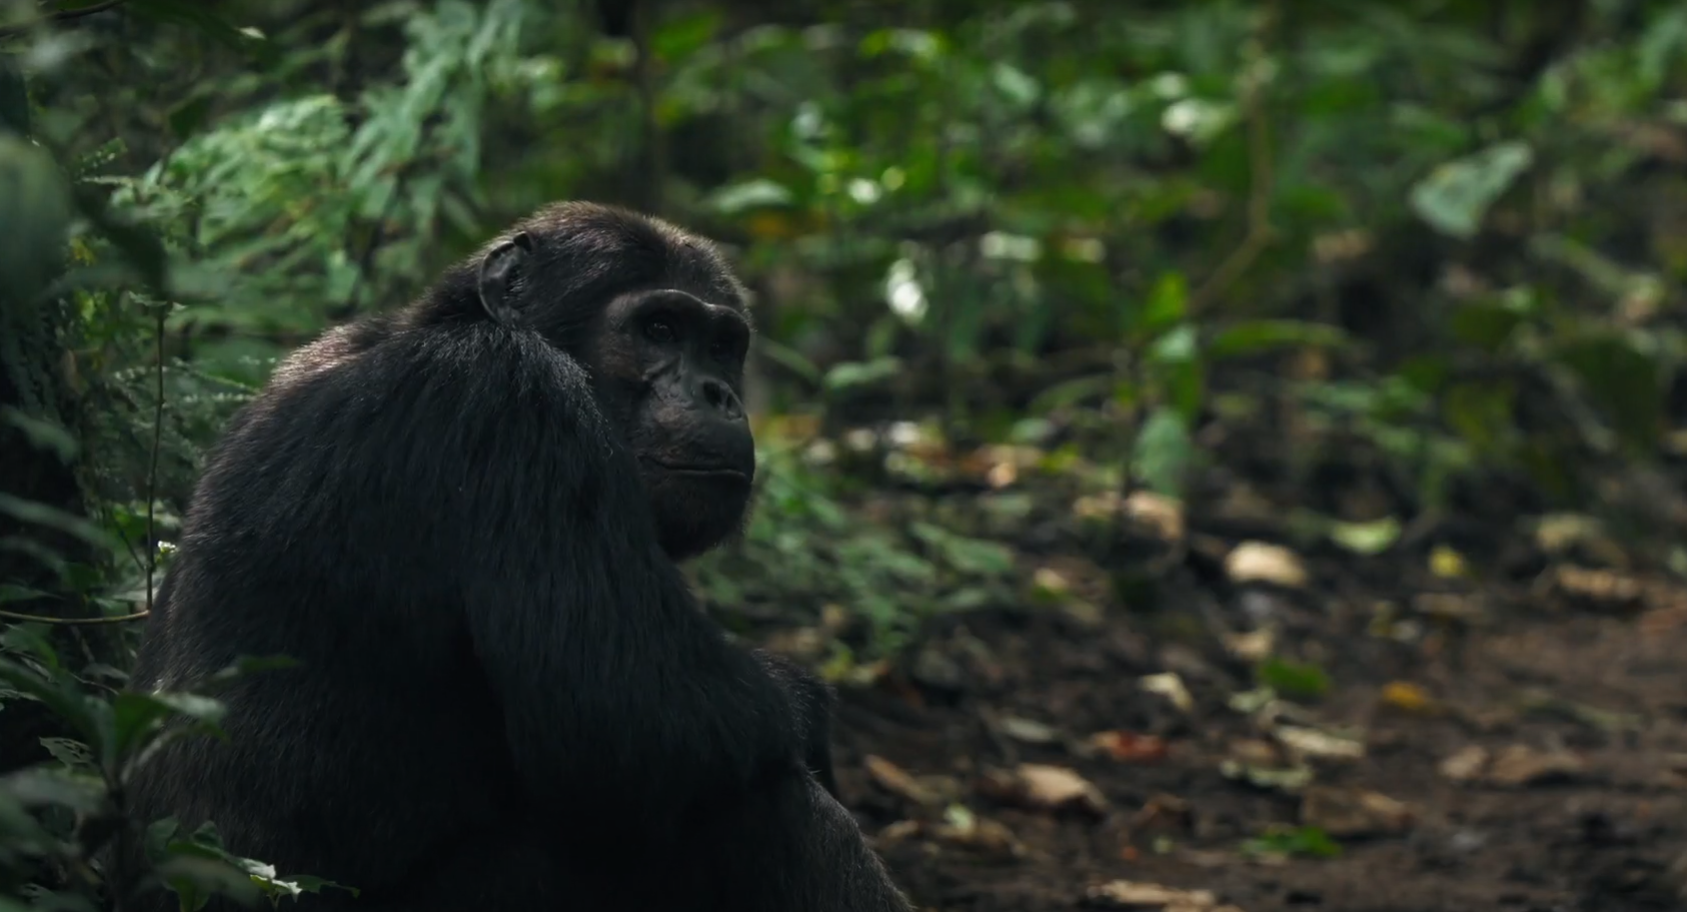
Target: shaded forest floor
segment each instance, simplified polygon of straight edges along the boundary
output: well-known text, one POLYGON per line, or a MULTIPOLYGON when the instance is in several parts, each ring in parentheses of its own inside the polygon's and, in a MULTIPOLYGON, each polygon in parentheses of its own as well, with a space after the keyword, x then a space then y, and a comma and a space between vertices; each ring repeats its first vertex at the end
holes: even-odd
MULTIPOLYGON (((1216 534, 1157 566, 1155 611, 1130 610, 1116 597, 1099 616, 1048 610, 978 612, 940 618, 897 668, 872 687, 842 689, 835 741, 844 796, 921 909, 1008 912, 1082 907, 1263 912, 1315 909, 1367 912, 1646 910, 1683 908, 1670 867, 1687 849, 1687 680, 1678 657, 1687 653, 1687 596, 1642 573, 1594 568, 1571 548, 1548 556, 1531 536, 1491 529, 1502 572, 1434 572, 1425 548, 1397 548, 1374 557, 1312 552, 1303 557, 1300 585, 1238 584, 1223 556, 1240 542, 1216 534), (1280 689, 1303 689, 1294 699, 1262 690, 1259 663, 1266 652, 1306 660, 1273 673, 1280 689), (1211 892, 1154 897, 1152 886, 1211 892)), ((1078 577, 1107 561, 1042 554, 1078 577)), ((1203 540, 1198 510, 1188 538, 1203 540)))

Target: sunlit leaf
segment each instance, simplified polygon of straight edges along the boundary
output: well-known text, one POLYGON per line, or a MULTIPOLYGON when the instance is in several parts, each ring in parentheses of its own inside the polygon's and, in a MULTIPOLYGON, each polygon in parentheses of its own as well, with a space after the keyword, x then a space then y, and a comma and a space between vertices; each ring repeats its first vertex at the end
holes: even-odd
POLYGON ((829 390, 838 391, 856 387, 880 383, 898 374, 902 366, 901 360, 893 357, 886 357, 867 362, 846 362, 835 365, 826 373, 824 380, 825 387, 829 390))
POLYGON ((1399 520, 1393 516, 1388 516, 1367 523, 1333 522, 1328 529, 1330 539, 1347 550, 1360 554, 1371 555, 1379 554, 1393 545, 1398 539, 1402 530, 1399 520))
POLYGON ((1138 432, 1133 449, 1132 467, 1134 472, 1151 491, 1172 496, 1181 495, 1186 473, 1193 461, 1195 450, 1186 419, 1174 408, 1161 408, 1151 414, 1138 432))
POLYGON ((769 179, 760 178, 726 186, 709 196, 708 205, 717 211, 726 214, 735 214, 754 208, 785 206, 794 203, 794 197, 788 188, 769 179))
POLYGON ((1410 202, 1415 212, 1430 225, 1443 233, 1462 239, 1473 238, 1490 206, 1534 163, 1533 149, 1523 141, 1509 141, 1492 146, 1476 154, 1441 165, 1411 189, 1410 202))
POLYGON ((1144 332, 1152 333, 1183 320, 1187 314, 1187 279, 1183 273, 1174 271, 1162 274, 1154 285, 1135 322, 1144 332))

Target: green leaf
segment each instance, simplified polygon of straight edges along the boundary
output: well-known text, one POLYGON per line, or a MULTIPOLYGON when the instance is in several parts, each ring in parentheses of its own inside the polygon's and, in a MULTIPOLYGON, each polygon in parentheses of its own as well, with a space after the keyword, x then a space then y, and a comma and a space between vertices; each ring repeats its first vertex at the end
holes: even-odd
POLYGON ((680 60, 705 47, 716 38, 722 23, 722 13, 717 10, 704 10, 674 17, 666 17, 651 39, 651 47, 657 57, 671 65, 673 61, 680 60))
POLYGON ((1084 400, 1105 396, 1113 386, 1116 378, 1110 372, 1078 377, 1055 384, 1043 390, 1029 403, 1028 410, 1034 414, 1042 414, 1073 406, 1084 400))
POLYGON ((93 754, 87 745, 77 740, 59 737, 42 737, 39 741, 49 754, 65 766, 72 769, 90 768, 93 762, 93 754))
POLYGON ((20 303, 31 303, 62 267, 72 212, 67 188, 57 165, 46 151, 16 134, 0 133, 0 226, 4 226, 4 238, 0 238, 0 287, 8 297, 20 303))
POLYGON ((822 384, 824 379, 820 368, 797 350, 770 339, 764 338, 758 341, 757 348, 761 355, 771 361, 784 367, 808 382, 818 386, 822 384))
POLYGON ((52 838, 41 825, 41 821, 6 789, 0 787, 0 839, 9 849, 20 850, 37 849, 52 842, 52 838))
POLYGON ((1247 355, 1284 348, 1301 347, 1331 348, 1345 346, 1350 340, 1346 333, 1336 326, 1289 319, 1264 319, 1233 323, 1219 330, 1206 345, 1209 358, 1218 359, 1247 355))
POLYGON ((76 436, 59 423, 30 416, 16 408, 8 406, 0 409, 0 421, 19 429, 32 447, 51 452, 67 463, 74 460, 80 449, 76 436))
POLYGON ((1342 848, 1320 828, 1311 826, 1302 826, 1293 828, 1279 828, 1245 842, 1242 849, 1245 854, 1259 856, 1300 856, 1330 858, 1340 856, 1342 848))
POLYGON ((1478 451, 1496 455, 1504 453, 1516 430, 1513 418, 1516 389, 1513 381, 1508 379, 1482 382, 1468 381, 1455 383, 1449 386, 1441 398, 1443 419, 1466 441, 1478 451))
POLYGON ((1556 352, 1557 358, 1573 370, 1582 382, 1589 396, 1628 446, 1643 451, 1654 446, 1660 435, 1664 418, 1664 397, 1661 368, 1654 358, 1638 350, 1621 334, 1612 332, 1587 336, 1561 345, 1556 352))
POLYGON ((48 599, 53 598, 52 594, 44 591, 11 583, 0 583, 0 604, 14 603, 21 601, 32 601, 38 599, 48 599))
POLYGON ((146 746, 150 735, 161 730, 167 721, 179 714, 198 722, 216 724, 225 715, 225 707, 219 701, 198 695, 178 693, 162 693, 148 694, 123 690, 112 701, 113 738, 106 752, 107 761, 115 762, 128 758, 146 746))
POLYGON ((1040 87, 1033 77, 1011 64, 1000 60, 993 67, 991 73, 992 81, 998 91, 1014 106, 1020 108, 1027 108, 1034 104, 1040 96, 1040 87))
POLYGON ((105 783, 99 776, 47 768, 37 768, 15 773, 0 781, 0 785, 9 796, 25 808, 39 808, 47 806, 63 807, 82 813, 95 813, 101 809, 106 795, 105 783))
POLYGON ((163 244, 152 232, 131 223, 125 218, 113 215, 108 209, 106 196, 87 187, 77 187, 71 192, 76 211, 92 225, 99 234, 116 247, 126 263, 135 270, 150 290, 165 291, 168 259, 163 244))
POLYGON ((1190 362, 1198 358, 1198 334, 1193 324, 1183 323, 1168 329, 1154 340, 1148 350, 1149 361, 1162 364, 1178 364, 1190 362))
POLYGON ((1181 495, 1186 472, 1194 460, 1194 448, 1187 422, 1181 413, 1174 408, 1162 407, 1152 413, 1138 432, 1133 448, 1132 471, 1148 488, 1158 493, 1174 496, 1181 495))
POLYGON ((208 683, 219 684, 243 678, 249 675, 271 671, 284 670, 300 667, 303 663, 294 657, 283 655, 269 656, 241 656, 234 662, 215 673, 208 679, 208 683))
POLYGON ((100 731, 94 710, 100 704, 73 690, 57 679, 49 679, 30 669, 5 659, 0 659, 0 682, 4 682, 20 693, 41 703, 78 733, 90 738, 96 738, 100 731))
POLYGON ((1145 333, 1151 335, 1166 327, 1184 320, 1187 315, 1187 280, 1183 272, 1169 271, 1161 275, 1153 287, 1135 324, 1145 333))
POLYGON ((230 897, 242 905, 254 906, 262 896, 262 891, 246 872, 223 860, 177 850, 178 843, 173 843, 170 848, 171 855, 156 866, 155 872, 170 890, 178 895, 181 908, 186 912, 198 912, 206 906, 212 897, 219 895, 230 897))
POLYGON ((794 202, 794 197, 790 190, 779 183, 763 178, 748 181, 723 187, 710 195, 706 205, 721 213, 731 215, 758 208, 788 206, 794 202))
POLYGON ((1451 334, 1459 341, 1479 348, 1490 353, 1497 352, 1524 321, 1526 315, 1515 308, 1502 305, 1479 303, 1469 303, 1454 309, 1449 326, 1451 334))
POLYGON ((894 357, 885 357, 866 362, 844 362, 833 366, 825 375, 824 384, 827 390, 836 391, 862 386, 880 383, 898 374, 902 368, 901 360, 894 357))
POLYGON ((1402 529, 1399 520, 1393 516, 1387 516, 1381 519, 1364 523, 1357 523, 1337 521, 1331 523, 1327 531, 1329 538, 1345 549, 1362 555, 1375 555, 1387 550, 1399 539, 1402 529))
POLYGON ((1476 234, 1488 209, 1533 162, 1533 149, 1523 141, 1511 141, 1497 144, 1473 155, 1443 164, 1411 189, 1410 202, 1415 212, 1436 230, 1459 239, 1469 239, 1476 234))
POLYGON ((943 560, 965 575, 991 575, 1004 574, 1014 569, 1013 552, 998 543, 962 536, 928 523, 916 522, 910 526, 911 534, 938 552, 943 560))
POLYGON ((1295 662, 1276 657, 1270 657, 1261 662, 1256 671, 1256 676, 1259 683, 1281 693, 1292 697, 1311 698, 1321 697, 1330 690, 1330 681, 1325 670, 1315 664, 1295 662))
POLYGON ((87 520, 46 504, 24 500, 8 494, 0 493, 0 511, 20 521, 52 529, 76 537, 89 544, 112 551, 118 551, 122 546, 121 542, 101 527, 87 520))

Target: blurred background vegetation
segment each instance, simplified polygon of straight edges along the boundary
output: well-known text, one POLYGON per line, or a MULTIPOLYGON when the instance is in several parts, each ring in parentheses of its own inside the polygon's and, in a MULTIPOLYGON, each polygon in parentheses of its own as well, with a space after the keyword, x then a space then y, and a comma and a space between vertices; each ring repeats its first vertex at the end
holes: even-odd
MULTIPOLYGON (((649 210, 722 241, 755 293, 754 400, 764 469, 759 511, 744 540, 694 567, 698 587, 732 630, 783 637, 840 682, 867 682, 903 657, 929 618, 978 608, 1054 604, 1079 613, 1154 607, 1153 560, 1125 528, 1163 501, 1281 528, 1306 554, 1422 554, 1450 542, 1479 575, 1534 572, 1506 559, 1508 535, 1570 512, 1601 524, 1631 563, 1687 575, 1682 288, 1687 275, 1687 5, 1643 0, 1118 3, 1114 0, 675 0, 628 2, 230 0, 6 0, 0 17, 0 610, 95 621, 145 612, 206 444, 285 352, 335 322, 407 301, 448 262, 548 199, 587 198, 649 210), (1074 550, 1101 571, 1091 586, 1050 568, 1044 557, 1074 550)), ((0 866, 27 882, 44 857, 72 882, 82 875, 70 821, 106 812, 128 751, 172 709, 110 703, 141 621, 5 627, 0 756, 8 770, 53 757, 98 796, 40 783, 0 801, 0 866)))

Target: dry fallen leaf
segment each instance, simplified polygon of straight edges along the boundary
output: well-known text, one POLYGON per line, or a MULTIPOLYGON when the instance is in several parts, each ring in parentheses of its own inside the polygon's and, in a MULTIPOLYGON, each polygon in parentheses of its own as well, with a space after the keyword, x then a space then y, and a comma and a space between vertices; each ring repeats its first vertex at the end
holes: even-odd
POLYGON ((1283 546, 1259 541, 1247 541, 1236 546, 1225 558, 1224 569, 1231 581, 1239 584, 1253 582, 1265 583, 1290 588, 1302 588, 1308 583, 1308 574, 1299 556, 1283 546))
POLYGON ((1010 858, 1023 856, 1026 852, 1025 848, 1017 839, 1011 830, 999 822, 981 817, 962 805, 953 805, 946 811, 944 823, 934 828, 933 833, 939 840, 987 854, 1010 858))
POLYGON ((1152 492, 1139 490, 1125 498, 1123 508, 1125 515, 1135 524, 1166 542, 1176 543, 1184 538, 1186 529, 1183 507, 1179 501, 1152 492))
POLYGON ((947 810, 943 824, 919 820, 900 820, 878 831, 877 840, 885 844, 904 842, 916 838, 928 838, 991 856, 1006 858, 1017 858, 1026 854, 1025 848, 1008 828, 999 822, 979 817, 963 806, 956 805, 947 810))
POLYGON ((1580 777, 1588 771, 1585 762, 1575 754, 1563 750, 1542 751, 1523 745, 1514 744, 1492 753, 1478 746, 1468 746, 1443 760, 1439 767, 1443 776, 1455 782, 1480 781, 1498 786, 1517 787, 1580 777))
POLYGON ((1301 810, 1301 820, 1304 825, 1318 827, 1332 837, 1358 837, 1399 834, 1410 828, 1413 818, 1410 808, 1404 803, 1377 792, 1351 788, 1313 785, 1304 792, 1301 810))
POLYGON ((1458 578, 1466 576, 1469 572, 1468 566, 1462 555, 1451 547, 1444 544, 1438 544, 1433 547, 1430 555, 1429 564, 1431 573, 1438 577, 1447 578, 1458 578))
POLYGON ((1332 760, 1360 760, 1365 754, 1364 744, 1357 740, 1306 727, 1283 725, 1277 727, 1273 733, 1279 741, 1296 753, 1306 758, 1332 760))
POLYGON ((1496 754, 1487 771, 1486 780, 1501 786, 1520 786, 1577 777, 1586 772, 1586 765, 1578 756, 1565 751, 1539 751, 1523 745, 1510 745, 1496 754))
POLYGON ((868 755, 863 759, 863 764, 871 780, 885 790, 916 804, 929 806, 941 803, 942 797, 910 773, 888 760, 876 755, 868 755))
POLYGON ((1105 520, 1119 514, 1123 509, 1124 498, 1115 490, 1110 490, 1098 494, 1081 496, 1074 500, 1072 507, 1073 514, 1081 519, 1096 520, 1105 520))
POLYGON ((1189 713, 1195 709, 1194 698, 1177 674, 1168 672, 1144 677, 1139 680, 1139 684, 1145 691, 1165 696, 1182 712, 1189 713))
POLYGON ((1242 912, 1237 906, 1221 905, 1213 892, 1205 890, 1185 890, 1156 884, 1119 880, 1110 882, 1092 887, 1086 891, 1086 898, 1093 903, 1116 908, 1150 910, 1165 912, 1242 912))
POLYGON ((1381 691, 1381 702, 1385 705, 1405 712, 1417 714, 1434 714, 1442 709, 1441 704, 1419 685, 1403 681, 1391 681, 1381 691))
POLYGON ((1439 765, 1439 771, 1446 778, 1455 782, 1470 782, 1480 777, 1487 766, 1490 756, 1486 749, 1477 745, 1468 745, 1444 759, 1439 765))
POLYGON ((1164 759, 1167 754, 1167 745, 1163 738, 1151 735, 1145 735, 1119 730, 1097 732, 1088 739, 1088 744, 1099 749, 1115 760, 1123 762, 1150 762, 1164 759))
POLYGON ((994 726, 1003 736, 1019 742, 1031 744, 1054 744, 1062 741, 1062 735, 1056 728, 1039 721, 1017 716, 1003 716, 994 720, 994 726))
POLYGON ((1046 811, 1073 809, 1099 816, 1107 810, 1108 802, 1098 788, 1071 769, 1043 764, 1022 764, 1011 772, 995 770, 986 772, 977 783, 980 792, 998 801, 1046 811))
POLYGON ((1257 738, 1241 738, 1230 741, 1228 754, 1234 759, 1246 765, 1267 767, 1281 765, 1288 762, 1288 758, 1276 743, 1257 738))
POLYGON ((1224 637, 1224 645, 1234 656, 1245 661, 1257 663, 1269 657, 1275 650, 1276 631, 1273 626, 1267 625, 1251 632, 1228 634, 1224 637))
POLYGON ((1559 593, 1595 610, 1608 611, 1626 611, 1647 607, 1650 588, 1645 580, 1635 576, 1604 569, 1566 565, 1553 568, 1548 579, 1549 586, 1559 593))
POLYGON ((1067 577, 1054 567, 1044 566, 1036 569, 1033 573, 1033 585, 1041 594, 1045 594, 1055 601, 1071 594, 1072 586, 1067 577))

